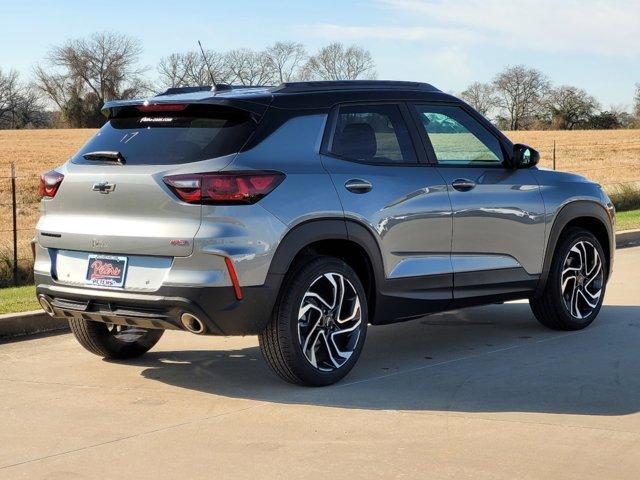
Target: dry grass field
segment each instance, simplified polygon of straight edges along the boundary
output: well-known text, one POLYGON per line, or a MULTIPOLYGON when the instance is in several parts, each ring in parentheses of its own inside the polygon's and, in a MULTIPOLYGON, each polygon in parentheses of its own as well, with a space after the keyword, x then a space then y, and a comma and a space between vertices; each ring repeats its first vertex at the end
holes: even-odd
MULTIPOLYGON (((11 162, 15 162, 18 178, 18 219, 21 266, 27 272, 30 265, 29 242, 33 235, 33 228, 38 216, 38 206, 37 187, 39 174, 65 162, 96 131, 88 129, 69 129, 65 130, 0 130, 0 285, 3 274, 7 272, 11 255, 11 244, 10 169, 11 162)), ((558 170, 576 172, 587 176, 612 189, 617 183, 640 182, 640 130, 612 130, 608 131, 528 131, 506 132, 514 142, 526 143, 539 150, 542 156, 541 166, 552 168, 553 143, 556 142, 556 166, 558 170)))
POLYGON ((510 139, 515 142, 528 144, 541 152, 541 166, 552 168, 553 142, 556 141, 556 166, 557 170, 574 172, 587 176, 603 185, 610 186, 614 184, 635 181, 640 181, 640 130, 581 130, 577 131, 528 131, 506 132, 510 139))

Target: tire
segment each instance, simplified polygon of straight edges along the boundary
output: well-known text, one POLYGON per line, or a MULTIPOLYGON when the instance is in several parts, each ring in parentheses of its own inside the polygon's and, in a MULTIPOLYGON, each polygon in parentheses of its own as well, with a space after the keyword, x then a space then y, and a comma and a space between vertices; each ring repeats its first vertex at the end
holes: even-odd
POLYGON ((157 329, 143 329, 128 327, 119 327, 114 325, 74 318, 68 320, 71 330, 78 342, 88 351, 103 358, 116 359, 129 359, 141 356, 153 347, 159 341, 165 330, 157 329))
POLYGON ((597 316, 602 306, 607 282, 607 260, 601 245, 597 238, 588 231, 580 228, 572 227, 565 232, 556 248, 545 288, 539 296, 530 300, 530 305, 535 317, 542 325, 555 330, 580 330, 590 325, 597 316), (597 252, 599 263, 598 267, 593 252, 597 252), (593 293, 599 291, 595 300, 593 293), (585 266, 579 268, 581 261, 585 266))
POLYGON ((360 355, 366 336, 368 317, 366 294, 361 282, 354 270, 341 260, 327 255, 304 260, 295 265, 286 277, 269 323, 259 337, 261 351, 267 363, 276 374, 287 382, 309 386, 326 386, 339 381, 351 370, 360 355), (342 295, 334 295, 343 298, 342 302, 333 301, 333 292, 339 292, 343 285, 342 295))

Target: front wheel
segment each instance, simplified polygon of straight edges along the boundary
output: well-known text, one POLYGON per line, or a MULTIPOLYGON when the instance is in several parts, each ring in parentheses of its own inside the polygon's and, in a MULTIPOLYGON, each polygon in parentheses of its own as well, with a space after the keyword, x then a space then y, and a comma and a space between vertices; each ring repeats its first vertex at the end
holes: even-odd
POLYGON ((118 359, 128 359, 141 356, 154 346, 159 340, 165 331, 160 329, 145 329, 134 327, 122 326, 74 318, 68 320, 72 332, 78 341, 85 349, 94 354, 105 358, 118 359))
POLYGON ((603 304, 607 277, 607 266, 603 249, 596 237, 588 231, 578 228, 570 228, 562 238, 554 255, 545 288, 540 296, 530 300, 531 309, 540 323, 550 328, 558 330, 579 330, 591 324, 598 314, 603 304))
POLYGON ((345 376, 356 363, 365 341, 368 318, 366 295, 361 282, 356 273, 344 262, 334 257, 320 257, 299 263, 287 277, 270 322, 259 337, 262 354, 274 372, 288 382, 311 386, 321 386, 333 384, 345 376))

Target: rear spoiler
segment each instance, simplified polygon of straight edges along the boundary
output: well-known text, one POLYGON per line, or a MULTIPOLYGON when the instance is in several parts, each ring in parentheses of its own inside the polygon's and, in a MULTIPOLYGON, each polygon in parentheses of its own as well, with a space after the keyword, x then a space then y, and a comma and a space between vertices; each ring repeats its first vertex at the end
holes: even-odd
POLYGON ((116 117, 119 111, 124 108, 145 105, 180 104, 191 104, 219 106, 238 109, 248 112, 255 121, 259 121, 269 106, 273 98, 271 91, 265 88, 239 88, 227 89, 220 92, 211 90, 211 87, 187 87, 178 89, 170 89, 162 94, 144 99, 114 100, 106 102, 101 110, 102 114, 109 119, 116 117))

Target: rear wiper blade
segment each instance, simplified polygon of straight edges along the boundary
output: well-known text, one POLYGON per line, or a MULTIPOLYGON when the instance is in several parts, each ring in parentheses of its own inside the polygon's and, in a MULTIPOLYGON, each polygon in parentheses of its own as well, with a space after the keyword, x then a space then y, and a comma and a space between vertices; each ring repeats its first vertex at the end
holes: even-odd
POLYGON ((87 160, 110 161, 116 162, 124 165, 126 162, 124 156, 120 152, 116 151, 96 151, 92 152, 84 153, 83 157, 87 160))

